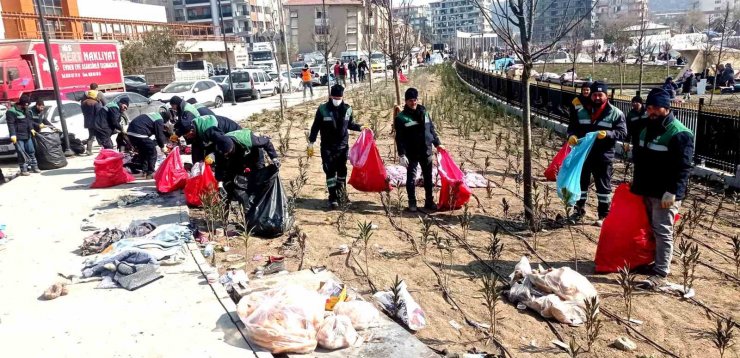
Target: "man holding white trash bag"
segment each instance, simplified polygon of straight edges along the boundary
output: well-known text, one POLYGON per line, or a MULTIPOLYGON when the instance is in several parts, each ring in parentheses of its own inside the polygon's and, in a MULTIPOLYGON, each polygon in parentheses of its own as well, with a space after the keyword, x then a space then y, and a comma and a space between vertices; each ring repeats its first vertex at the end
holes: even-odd
POLYGON ((670 272, 670 266, 673 249, 673 225, 682 201, 686 195, 692 164, 694 150, 693 133, 673 116, 670 103, 670 94, 665 90, 656 88, 650 91, 646 101, 648 117, 647 124, 639 135, 639 140, 632 140, 635 145, 633 149, 634 175, 631 190, 634 194, 643 196, 656 244, 655 264, 652 275, 640 285, 648 289, 657 289, 666 285, 666 278, 670 272))

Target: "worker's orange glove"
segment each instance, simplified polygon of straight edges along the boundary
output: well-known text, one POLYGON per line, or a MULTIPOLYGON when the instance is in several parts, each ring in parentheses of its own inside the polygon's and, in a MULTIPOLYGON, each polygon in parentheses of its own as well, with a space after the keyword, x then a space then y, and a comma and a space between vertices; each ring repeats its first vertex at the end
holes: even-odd
POLYGON ((607 132, 603 130, 599 131, 598 130, 597 138, 599 139, 603 139, 607 137, 607 132))
POLYGON ((578 144, 578 137, 574 135, 573 135, 569 137, 568 142, 569 145, 574 146, 578 144))
POLYGON ((171 142, 177 142, 175 143, 179 142, 179 138, 176 134, 172 134, 169 139, 170 139, 171 142))

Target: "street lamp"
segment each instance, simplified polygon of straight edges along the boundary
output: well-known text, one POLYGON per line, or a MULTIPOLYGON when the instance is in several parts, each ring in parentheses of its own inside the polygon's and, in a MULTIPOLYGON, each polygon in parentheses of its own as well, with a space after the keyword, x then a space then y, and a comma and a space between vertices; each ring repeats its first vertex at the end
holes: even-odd
MULTIPOLYGON (((220 22, 221 32, 222 32, 225 49, 225 54, 227 66, 227 71, 230 91, 232 95, 231 104, 233 106, 237 105, 235 97, 235 94, 233 86, 233 81, 230 62, 228 51, 228 46, 227 42, 225 29, 224 24, 223 13, 221 5, 221 0, 218 0, 218 5, 220 22)), ((232 13, 233 15, 233 8, 232 13)))
POLYGON ((64 145, 66 149, 64 153, 67 156, 74 156, 74 152, 71 150, 69 140, 67 124, 64 116, 62 104, 56 72, 56 66, 48 36, 42 7, 39 0, 35 0, 35 4, 37 8, 38 20, 41 27, 42 36, 49 64, 50 73, 55 97, 57 104, 57 111, 58 111, 63 133, 64 145))

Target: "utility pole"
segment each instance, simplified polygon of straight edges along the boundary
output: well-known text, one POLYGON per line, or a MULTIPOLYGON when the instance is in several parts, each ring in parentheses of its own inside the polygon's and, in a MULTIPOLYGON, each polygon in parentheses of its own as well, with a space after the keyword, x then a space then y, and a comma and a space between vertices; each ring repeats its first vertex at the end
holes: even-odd
MULTIPOLYGON (((290 62, 290 58, 288 50, 287 35, 286 24, 284 20, 284 11, 283 2, 279 0, 279 9, 280 13, 279 20, 280 18, 282 32, 283 34, 282 39, 284 47, 286 64, 286 72, 288 76, 288 92, 291 93, 293 92, 291 81, 290 62)), ((281 71, 278 63, 278 74, 281 78, 281 71)))
POLYGON ((66 149, 64 153, 67 156, 74 156, 74 152, 70 148, 68 129, 65 117, 64 116, 62 102, 60 94, 56 71, 56 63, 54 59, 51 47, 46 29, 46 25, 43 12, 43 8, 41 5, 40 0, 35 0, 35 4, 37 8, 38 18, 47 57, 49 64, 50 74, 54 91, 57 107, 62 128, 64 145, 66 149))
MULTIPOLYGON (((225 54, 227 66, 227 71, 230 91, 232 96, 231 101, 232 106, 237 105, 235 97, 235 94, 233 86, 233 80, 231 66, 229 57, 227 40, 226 35, 224 24, 222 7, 221 6, 221 0, 218 0, 219 15, 220 21, 221 32, 222 32, 225 49, 225 54)), ((233 14, 233 7, 232 12, 233 14)))

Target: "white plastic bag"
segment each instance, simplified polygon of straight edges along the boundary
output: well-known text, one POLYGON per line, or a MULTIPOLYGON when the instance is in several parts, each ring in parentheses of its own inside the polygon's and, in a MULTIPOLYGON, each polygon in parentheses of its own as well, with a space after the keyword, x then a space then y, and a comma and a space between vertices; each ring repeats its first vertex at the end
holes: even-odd
POLYGON ((555 294, 562 299, 567 301, 570 300, 580 303, 585 309, 584 301, 598 295, 594 286, 590 283, 586 277, 568 267, 562 267, 557 269, 547 271, 543 274, 532 274, 530 278, 534 287, 545 293, 551 293, 555 294))
POLYGON ((346 348, 355 345, 359 338, 357 331, 353 327, 352 323, 349 317, 332 315, 324 319, 323 325, 321 327, 318 331, 317 336, 318 345, 323 348, 331 350, 346 348))
POLYGON ((317 329, 322 326, 324 315, 324 302, 318 293, 311 291, 299 286, 284 286, 260 293, 255 297, 247 296, 241 300, 248 300, 243 304, 240 300, 240 308, 238 312, 246 328, 246 335, 250 340, 273 353, 292 353, 305 354, 313 352, 317 345, 317 329), (243 314, 248 314, 245 319, 243 314))
POLYGON ((410 329, 416 331, 420 330, 426 327, 426 317, 424 312, 418 304, 414 300, 408 291, 406 287, 405 281, 401 281, 397 288, 399 292, 399 307, 395 306, 392 292, 386 291, 378 292, 373 296, 379 304, 381 304, 387 312, 394 314, 410 329))
POLYGON ((364 330, 376 326, 379 320, 379 312, 372 303, 356 300, 355 301, 343 302, 337 303, 334 308, 334 313, 338 316, 347 316, 351 321, 355 330, 364 330))

